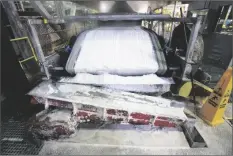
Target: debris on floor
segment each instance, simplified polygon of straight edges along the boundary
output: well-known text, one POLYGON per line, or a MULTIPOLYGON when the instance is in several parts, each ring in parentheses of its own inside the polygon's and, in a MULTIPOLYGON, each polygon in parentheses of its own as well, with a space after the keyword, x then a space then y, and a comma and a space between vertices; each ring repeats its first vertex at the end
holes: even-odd
POLYGON ((31 122, 29 126, 29 133, 31 133, 36 139, 51 140, 62 138, 66 138, 71 136, 71 135, 75 133, 75 127, 77 126, 77 122, 74 120, 73 119, 72 115, 72 111, 67 109, 57 109, 50 111, 34 121, 31 122))

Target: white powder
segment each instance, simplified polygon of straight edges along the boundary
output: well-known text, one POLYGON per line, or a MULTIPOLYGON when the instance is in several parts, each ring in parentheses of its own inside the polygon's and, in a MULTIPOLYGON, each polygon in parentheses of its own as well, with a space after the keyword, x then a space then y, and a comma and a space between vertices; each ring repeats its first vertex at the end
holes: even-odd
POLYGON ((155 74, 151 74, 139 76, 121 76, 117 75, 105 74, 95 75, 87 73, 77 73, 76 76, 72 77, 66 77, 62 78, 59 82, 67 83, 88 84, 101 86, 114 89, 126 91, 143 92, 148 92, 146 93, 153 92, 159 92, 161 93, 166 92, 170 90, 170 84, 172 84, 175 82, 170 78, 163 78, 159 77, 155 74))
MULTIPOLYGON (((82 47, 78 58, 74 68, 76 73, 92 73, 99 74, 108 73, 122 75, 138 75, 155 73, 158 69, 158 65, 152 43, 148 33, 138 27, 118 27, 108 28, 102 28, 96 29, 88 32, 82 44, 82 47)), ((75 52, 76 49, 72 48, 72 52, 75 52)))
POLYGON ((117 84, 124 85, 138 85, 145 84, 149 85, 158 84, 172 84, 175 82, 171 79, 173 78, 165 78, 159 77, 155 74, 151 74, 139 76, 122 76, 109 74, 105 74, 95 75, 87 73, 77 73, 76 76, 69 78, 71 77, 65 77, 60 80, 60 82, 72 83, 87 84, 94 84, 99 85, 106 84, 110 84, 119 85, 117 84))
POLYGON ((49 117, 49 121, 51 122, 56 121, 63 121, 67 122, 70 121, 72 112, 73 111, 64 109, 62 110, 54 110, 51 112, 50 112, 44 117, 40 119, 41 121, 45 119, 47 117, 49 117))

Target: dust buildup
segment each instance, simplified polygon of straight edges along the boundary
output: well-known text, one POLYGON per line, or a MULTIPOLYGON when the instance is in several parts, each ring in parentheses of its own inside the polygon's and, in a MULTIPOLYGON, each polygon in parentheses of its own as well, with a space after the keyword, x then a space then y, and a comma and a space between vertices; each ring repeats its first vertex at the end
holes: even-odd
POLYGON ((73 119, 71 110, 62 110, 56 109, 54 110, 53 110, 44 115, 40 118, 31 122, 31 123, 29 126, 29 133, 33 135, 33 137, 37 139, 50 140, 54 140, 63 138, 67 138, 71 136, 71 135, 75 133, 75 129, 77 122, 73 119))

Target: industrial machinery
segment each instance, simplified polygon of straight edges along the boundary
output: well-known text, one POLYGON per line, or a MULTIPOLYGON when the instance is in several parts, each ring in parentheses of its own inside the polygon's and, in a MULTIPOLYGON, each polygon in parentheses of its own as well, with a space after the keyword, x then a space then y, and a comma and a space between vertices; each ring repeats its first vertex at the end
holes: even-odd
MULTIPOLYGON (((165 152, 182 153, 190 154, 195 152, 203 154, 204 152, 222 154, 231 152, 228 138, 231 133, 228 122, 212 129, 198 118, 197 115, 211 126, 218 125, 231 116, 229 109, 224 114, 232 88, 232 66, 227 70, 214 89, 208 87, 213 72, 206 73, 204 58, 208 57, 206 52, 210 45, 222 52, 214 42, 206 43, 210 41, 202 38, 203 31, 206 27, 207 15, 198 15, 192 12, 197 3, 191 2, 174 2, 172 6, 170 1, 148 2, 141 1, 137 4, 130 1, 105 1, 110 5, 101 5, 102 1, 96 2, 76 1, 53 1, 12 2, 2 1, 1 5, 6 14, 2 24, 4 31, 2 38, 10 38, 4 41, 4 56, 8 58, 1 61, 6 64, 3 73, 10 73, 8 67, 12 67, 11 74, 19 74, 24 80, 20 80, 18 76, 10 76, 4 75, 4 98, 4 116, 10 115, 15 117, 4 118, 3 129, 4 134, 1 140, 1 153, 10 154, 39 153, 41 148, 42 154, 60 153, 58 149, 64 154, 75 153, 75 149, 86 151, 77 147, 88 147, 87 153, 95 151, 93 145, 100 151, 102 147, 113 148, 125 154, 125 150, 118 150, 118 148, 132 147, 141 148, 155 147, 160 153, 160 147, 166 147, 165 152), (188 152, 189 148, 207 147, 207 142, 209 148, 204 150, 194 149, 188 152), (36 71, 31 72, 33 65, 37 66, 36 71), (20 85, 14 92, 14 85, 20 85), (26 77, 24 75, 19 68, 24 70, 26 77), (13 66, 9 63, 14 59, 13 66), (17 57, 13 58, 15 50, 17 57), (204 54, 204 39, 205 43, 205 57, 204 54), (15 72, 16 68, 21 73, 15 72), (7 35, 7 29, 11 31, 7 35), (28 79, 30 83, 24 83, 28 79), (142 4, 148 3, 146 7, 142 4), (18 10, 14 9, 16 4, 18 10), (197 91, 202 90, 204 94, 197 91)), ((209 9, 218 6, 207 1, 202 4, 209 9)), ((227 41, 221 48, 228 44, 227 41)), ((112 150, 106 150, 112 154, 112 150)), ((133 148, 134 153, 138 151, 133 148)))
POLYGON ((76 16, 70 16, 62 18, 53 18, 41 10, 40 4, 35 1, 38 11, 43 13, 44 18, 40 19, 27 19, 27 24, 38 61, 45 76, 40 80, 44 80, 27 94, 34 97, 38 103, 44 104, 46 109, 51 106, 72 109, 72 114, 78 123, 87 122, 106 121, 131 124, 139 124, 166 127, 175 127, 187 121, 188 117, 184 113, 184 103, 172 100, 154 96, 155 95, 160 95, 170 90, 170 86, 179 81, 182 82, 191 81, 192 69, 196 64, 193 60, 194 47, 201 24, 202 17, 192 18, 175 18, 168 15, 147 13, 143 14, 134 13, 128 14, 91 14, 76 16), (73 37, 73 44, 70 44, 69 50, 65 49, 65 63, 59 66, 59 61, 64 58, 61 53, 46 57, 41 44, 41 40, 36 29, 36 25, 45 25, 49 24, 53 26, 60 25, 67 26, 78 21, 98 21, 100 26, 81 32, 73 37), (172 49, 163 43, 163 38, 151 30, 141 26, 141 21, 164 21, 185 23, 189 22, 193 24, 189 37, 185 57, 181 55, 177 55, 177 50, 172 49), (175 59, 177 63, 173 64, 175 59))
MULTIPOLYGON (((110 21, 127 21, 156 20, 169 21, 190 22, 194 23, 191 33, 187 50, 185 58, 177 56, 179 58, 182 65, 181 75, 180 76, 182 80, 186 81, 190 81, 189 76, 192 70, 192 62, 193 48, 197 37, 201 22, 201 16, 195 19, 191 18, 173 18, 168 15, 146 14, 111 15, 107 14, 92 14, 94 15, 78 16, 70 17, 62 20, 58 19, 46 19, 46 23, 58 24, 74 22, 75 21, 91 20, 110 21)), ((128 68, 124 69, 124 65, 120 70, 115 70, 118 72, 113 72, 112 68, 105 68, 105 71, 92 62, 91 61, 88 63, 89 67, 84 64, 80 64, 79 57, 82 58, 86 53, 90 53, 88 57, 90 57, 95 54, 90 50, 84 50, 88 48, 93 48, 100 53, 104 55, 107 53, 103 50, 109 51, 110 49, 106 45, 105 49, 98 50, 97 47, 102 48, 90 41, 94 39, 88 38, 89 37, 94 37, 98 39, 101 36, 98 36, 97 32, 104 36, 102 41, 108 39, 110 39, 103 34, 109 31, 100 32, 102 31, 99 27, 98 29, 88 30, 84 32, 80 33, 74 45, 69 58, 65 67, 67 71, 71 74, 79 72, 81 73, 75 75, 80 76, 84 72, 88 72, 92 74, 101 74, 106 73, 123 74, 131 71, 135 72, 130 74, 134 76, 138 69, 132 69, 128 68), (93 72, 93 67, 98 68, 93 72), (110 73, 108 73, 107 69, 111 69, 110 73)), ((81 96, 85 97, 84 94, 78 94, 74 95, 73 91, 77 93, 86 92, 91 97, 93 96, 98 99, 98 95, 101 100, 107 100, 109 95, 103 90, 97 88, 97 94, 92 94, 92 87, 78 85, 74 85, 75 82, 80 84, 86 84, 103 85, 104 81, 101 82, 101 78, 107 81, 107 80, 111 78, 109 75, 105 76, 87 75, 86 78, 91 76, 95 79, 100 79, 97 83, 96 82, 84 81, 86 75, 82 75, 84 76, 75 80, 76 76, 72 81, 62 80, 58 80, 55 89, 51 81, 44 82, 29 93, 29 95, 32 95, 36 97, 42 98, 43 103, 49 105, 48 100, 45 99, 53 99, 57 100, 63 97, 62 101, 70 102, 71 103, 76 102, 70 97, 68 101, 65 96, 68 90, 72 91, 69 93, 80 98, 81 96), (59 87, 65 87, 64 84, 66 84, 68 88, 71 87, 70 89, 62 89, 59 87), (52 92, 44 94, 47 87, 52 92), (71 89, 73 85, 75 90, 71 89), (54 95, 59 92, 60 94, 54 95), (58 92, 56 91, 58 86, 58 92), (67 82, 71 82, 70 84, 67 82)), ((152 62, 154 65, 149 72, 149 74, 157 73, 160 77, 153 75, 153 80, 161 81, 161 76, 165 74, 169 70, 173 70, 176 68, 169 67, 165 60, 166 56, 160 48, 160 44, 158 41, 156 34, 148 30, 143 30, 139 27, 134 29, 138 32, 145 34, 141 34, 146 44, 144 44, 142 49, 146 52, 145 50, 153 46, 156 50, 154 50, 156 61, 152 62)), ((32 36, 34 39, 34 45, 39 59, 41 63, 41 66, 46 75, 47 79, 53 78, 53 75, 50 74, 50 65, 46 61, 41 47, 39 41, 37 33, 34 28, 34 24, 42 24, 44 20, 28 20, 30 27, 32 36)), ((128 32, 124 29, 128 29, 129 32, 133 30, 129 25, 127 28, 122 27, 119 32, 123 31, 128 32)), ((112 33, 114 38, 114 32, 118 28, 111 27, 109 33, 112 33)), ((123 79, 128 79, 126 77, 117 77, 124 80, 123 85, 131 82, 123 79)), ((97 104, 90 101, 87 105, 98 106, 97 104)), ((107 85, 112 85, 117 78, 115 78, 112 82, 109 80, 107 85)), ((129 55, 128 57, 125 52, 126 60, 129 59, 129 63, 131 61, 129 55)), ((136 41, 132 44, 136 44, 137 40, 131 38, 131 41, 136 41)), ((124 109, 124 107, 117 107, 118 110, 124 109)), ((92 59, 98 59, 96 54, 92 59)), ((143 75, 146 74, 140 71, 139 74, 143 75)), ((119 41, 118 46, 120 46, 124 49, 123 45, 119 45, 120 41, 119 41)), ((150 54, 149 55, 153 54, 150 49, 149 50, 150 54)), ((121 48, 116 52, 120 53, 121 48)), ((141 85, 143 81, 138 81, 141 85)), ((102 103, 101 106, 107 108, 102 103)), ((98 43, 102 46, 103 42, 98 43)), ((146 82, 149 86, 152 84, 146 82)), ((109 41, 113 41, 112 37, 109 41)), ((104 59, 98 58, 102 61, 104 59)), ((155 82, 151 81, 152 83, 156 84, 155 82)), ((120 36, 120 40, 123 36, 120 36)), ((135 37, 134 35, 129 37, 135 37)), ((104 29, 109 29, 105 27, 104 29)))

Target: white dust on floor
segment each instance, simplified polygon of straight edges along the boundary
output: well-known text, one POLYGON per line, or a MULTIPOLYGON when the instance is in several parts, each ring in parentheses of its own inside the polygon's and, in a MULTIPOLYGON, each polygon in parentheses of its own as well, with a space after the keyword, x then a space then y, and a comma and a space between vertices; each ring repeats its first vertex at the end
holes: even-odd
POLYGON ((54 143, 63 142, 71 142, 81 144, 83 145, 88 144, 91 146, 93 145, 104 146, 115 146, 134 147, 161 148, 176 148, 185 149, 189 148, 189 146, 184 135, 182 131, 178 131, 173 129, 171 130, 159 130, 151 131, 131 130, 92 130, 82 129, 77 132, 75 136, 68 139, 63 140, 59 140, 59 141, 54 143))

